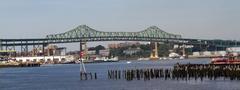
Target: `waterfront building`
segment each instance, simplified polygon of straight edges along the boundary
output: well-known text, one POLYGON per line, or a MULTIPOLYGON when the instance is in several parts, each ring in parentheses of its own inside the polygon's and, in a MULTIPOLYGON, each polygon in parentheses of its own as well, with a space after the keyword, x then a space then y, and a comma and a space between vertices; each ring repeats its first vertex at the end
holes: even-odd
POLYGON ((123 53, 129 55, 133 55, 133 54, 141 51, 141 49, 139 48, 130 48, 128 49, 123 51, 123 53))
POLYGON ((108 50, 110 49, 106 49, 104 50, 99 50, 99 55, 102 56, 106 57, 109 56, 110 51, 108 50))
POLYGON ((87 53, 89 55, 96 55, 96 50, 88 50, 87 53))
POLYGON ((135 45, 136 46, 140 46, 141 45, 140 42, 125 42, 123 43, 114 43, 108 44, 108 48, 118 48, 131 46, 135 45))
POLYGON ((119 45, 114 43, 110 43, 112 44, 108 44, 108 48, 119 48, 119 45))
POLYGON ((227 52, 225 51, 205 51, 201 52, 193 52, 193 54, 191 55, 189 55, 189 57, 193 57, 197 58, 198 57, 213 57, 226 56, 227 54, 227 52))

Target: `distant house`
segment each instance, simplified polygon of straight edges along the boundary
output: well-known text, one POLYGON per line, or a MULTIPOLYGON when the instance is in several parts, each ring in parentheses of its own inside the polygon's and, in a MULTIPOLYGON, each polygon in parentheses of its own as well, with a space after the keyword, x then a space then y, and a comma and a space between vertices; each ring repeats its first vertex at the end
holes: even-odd
POLYGON ((126 42, 122 43, 118 43, 116 44, 117 43, 108 44, 108 47, 111 48, 118 48, 131 46, 136 45, 134 46, 139 46, 141 44, 138 42, 126 42))
POLYGON ((109 56, 109 52, 110 53, 108 49, 104 50, 99 50, 99 55, 104 56, 109 56))
POLYGON ((88 50, 87 53, 89 55, 95 55, 96 54, 96 50, 88 50))
POLYGON ((128 49, 123 51, 124 54, 131 55, 141 51, 141 49, 139 48, 130 48, 128 49))

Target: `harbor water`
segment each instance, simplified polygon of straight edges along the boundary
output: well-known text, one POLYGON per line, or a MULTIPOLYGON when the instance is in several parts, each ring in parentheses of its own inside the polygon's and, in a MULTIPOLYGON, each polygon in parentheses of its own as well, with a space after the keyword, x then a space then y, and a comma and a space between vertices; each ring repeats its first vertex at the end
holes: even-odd
POLYGON ((125 61, 115 62, 97 63, 93 63, 85 64, 87 72, 97 73, 97 80, 80 80, 79 72, 80 68, 79 64, 64 64, 44 65, 40 67, 8 68, 0 68, 0 90, 194 90, 240 90, 240 80, 222 80, 224 79, 211 80, 207 79, 203 80, 172 80, 156 79, 144 81, 145 80, 137 80, 127 81, 123 79, 117 80, 109 80, 108 78, 107 71, 110 70, 136 69, 141 68, 139 69, 150 68, 173 68, 174 64, 178 63, 183 64, 189 64, 187 63, 196 64, 206 64, 210 62, 210 59, 189 59, 185 60, 173 60, 151 61, 125 61))

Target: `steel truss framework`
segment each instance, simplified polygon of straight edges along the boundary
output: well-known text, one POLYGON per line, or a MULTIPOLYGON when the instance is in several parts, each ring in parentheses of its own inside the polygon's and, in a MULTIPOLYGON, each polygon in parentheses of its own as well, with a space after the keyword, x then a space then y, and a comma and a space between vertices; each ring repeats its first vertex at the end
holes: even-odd
POLYGON ((95 30, 85 25, 82 25, 78 26, 78 27, 74 29, 64 33, 51 35, 47 35, 47 38, 52 39, 69 38, 81 38, 85 37, 83 38, 94 37, 106 37, 110 38, 127 37, 140 37, 157 38, 181 38, 181 35, 177 35, 168 33, 162 30, 155 26, 152 26, 142 31, 138 32, 104 32, 95 30))
POLYGON ((156 42, 160 42, 169 43, 189 45, 209 45, 219 47, 235 47, 240 46, 240 41, 232 40, 215 40, 195 39, 190 39, 182 38, 181 35, 171 34, 164 31, 155 26, 152 26, 142 31, 138 32, 103 32, 95 30, 85 25, 81 25, 76 28, 64 33, 49 35, 46 36, 46 38, 38 39, 0 39, 0 48, 1 50, 5 49, 9 49, 9 47, 11 47, 10 49, 14 49, 15 47, 13 46, 17 46, 26 47, 30 45, 34 46, 36 45, 40 45, 45 46, 49 44, 64 43, 84 42, 105 41, 137 41, 156 42))

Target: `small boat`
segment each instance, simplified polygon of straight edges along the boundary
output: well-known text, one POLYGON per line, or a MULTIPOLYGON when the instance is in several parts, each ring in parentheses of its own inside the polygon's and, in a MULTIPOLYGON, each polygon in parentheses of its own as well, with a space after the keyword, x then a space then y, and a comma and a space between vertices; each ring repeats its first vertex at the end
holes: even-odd
POLYGON ((131 62, 132 61, 127 61, 127 64, 130 64, 131 62))
POLYGON ((226 57, 220 57, 214 58, 211 60, 211 64, 240 64, 240 62, 239 55, 236 55, 230 54, 226 57))
POLYGON ((117 62, 118 61, 118 57, 113 57, 109 58, 105 57, 96 57, 94 60, 94 62, 117 62))
POLYGON ((211 62, 213 64, 240 64, 240 60, 239 59, 237 60, 233 59, 235 60, 231 59, 233 60, 230 59, 222 58, 213 58, 211 62))
POLYGON ((179 59, 181 60, 185 59, 185 56, 180 56, 179 59))

